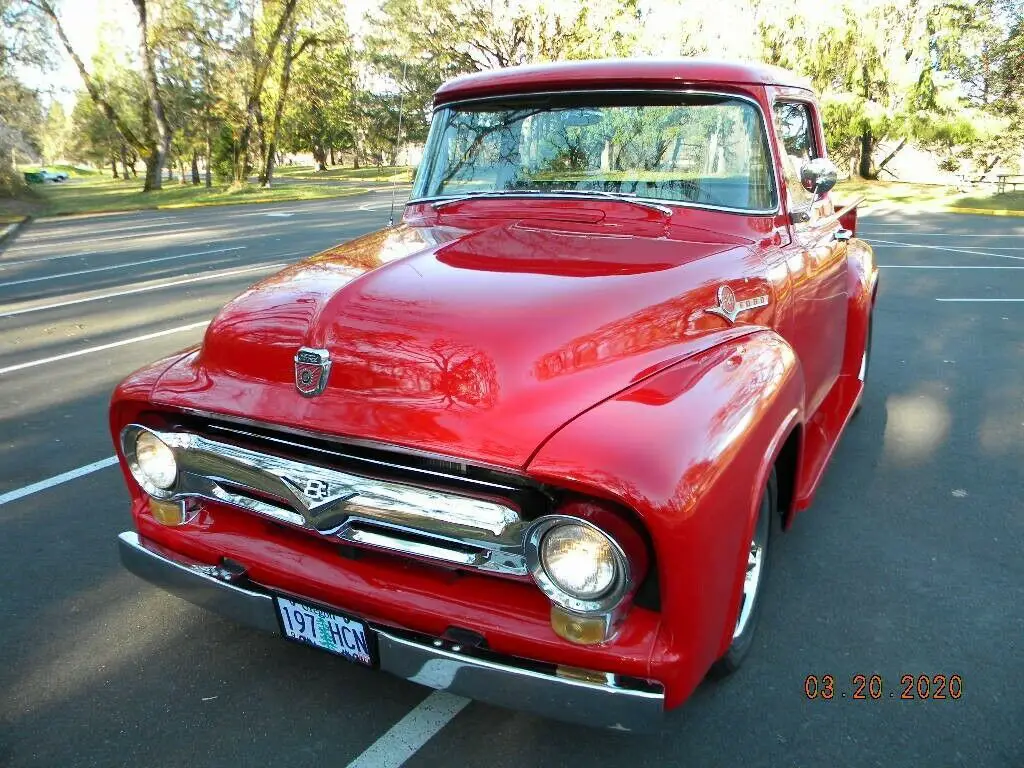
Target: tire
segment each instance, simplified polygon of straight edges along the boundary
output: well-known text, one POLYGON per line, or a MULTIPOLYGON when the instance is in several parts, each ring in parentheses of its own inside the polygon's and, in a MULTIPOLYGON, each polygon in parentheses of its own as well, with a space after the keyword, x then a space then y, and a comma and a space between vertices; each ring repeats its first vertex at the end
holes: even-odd
POLYGON ((737 671, 751 649, 761 609, 769 562, 769 544, 777 516, 777 479, 774 467, 763 494, 751 544, 748 562, 748 578, 743 582, 744 595, 731 644, 725 653, 712 667, 711 674, 715 677, 723 677, 737 671), (755 548, 759 550, 753 584, 748 579, 754 564, 755 548))

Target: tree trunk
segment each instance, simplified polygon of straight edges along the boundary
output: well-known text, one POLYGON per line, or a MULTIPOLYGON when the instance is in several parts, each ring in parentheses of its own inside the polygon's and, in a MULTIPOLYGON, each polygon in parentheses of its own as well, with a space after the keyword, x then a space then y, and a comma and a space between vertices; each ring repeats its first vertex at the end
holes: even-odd
POLYGON ((285 42, 284 57, 277 98, 268 144, 264 149, 264 168, 261 174, 261 185, 268 189, 271 185, 275 158, 277 148, 276 144, 283 116, 283 111, 288 95, 292 64, 297 54, 293 55, 293 47, 296 30, 295 26, 291 25, 285 42))
POLYGON ((161 189, 163 159, 155 153, 145 158, 145 163, 146 171, 143 191, 151 191, 161 189))
POLYGON ((205 160, 205 187, 208 189, 212 187, 212 170, 211 166, 212 158, 212 143, 209 126, 207 125, 206 135, 205 160))
POLYGON ((113 178, 114 180, 118 180, 118 170, 117 165, 116 154, 112 152, 110 159, 113 178))
POLYGON ((865 180, 873 180, 877 178, 877 173, 873 167, 872 160, 872 155, 874 148, 874 139, 870 128, 864 130, 860 137, 860 153, 858 175, 865 180))
POLYGON ((180 174, 179 183, 182 185, 186 185, 188 182, 186 178, 186 170, 185 161, 182 156, 179 160, 179 168, 180 174))
MULTIPOLYGON (((130 179, 129 174, 129 166, 127 158, 127 150, 123 143, 120 150, 121 157, 123 180, 127 181, 130 179)), ((134 165, 133 164, 132 169, 134 175, 134 165)))
POLYGON ((322 171, 326 170, 325 166, 326 156, 325 148, 319 145, 318 146, 314 146, 312 152, 316 166, 318 171, 322 171))
POLYGON ((138 16, 140 37, 139 50, 143 68, 144 80, 157 135, 150 138, 146 162, 147 170, 144 192, 162 188, 161 172, 170 147, 171 132, 158 86, 153 52, 148 41, 148 29, 146 0, 133 0, 138 16))
POLYGON ((896 148, 879 163, 876 169, 876 174, 882 171, 891 160, 904 148, 908 140, 905 136, 899 143, 896 148))
POLYGON ((332 143, 329 151, 329 155, 330 165, 335 167, 336 163, 335 151, 332 143))
POLYGON ((191 183, 194 185, 200 185, 200 179, 198 165, 198 154, 194 149, 191 158, 191 183))

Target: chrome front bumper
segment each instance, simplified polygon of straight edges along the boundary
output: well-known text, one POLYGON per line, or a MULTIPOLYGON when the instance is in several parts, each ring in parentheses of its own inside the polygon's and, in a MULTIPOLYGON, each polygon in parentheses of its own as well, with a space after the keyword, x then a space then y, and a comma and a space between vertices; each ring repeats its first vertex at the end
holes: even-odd
MULTIPOLYGON (((660 691, 643 690, 568 678, 527 667, 527 663, 513 657, 479 658, 469 648, 458 651, 410 640, 385 627, 368 625, 377 638, 381 670, 426 686, 503 707, 528 711, 542 716, 591 726, 630 731, 648 731, 658 726, 664 710, 664 694, 660 691)), ((274 598, 268 592, 233 584, 218 577, 219 567, 197 565, 173 559, 145 546, 134 531, 119 534, 119 550, 123 565, 132 573, 188 601, 236 621, 275 634, 281 634, 274 598)))

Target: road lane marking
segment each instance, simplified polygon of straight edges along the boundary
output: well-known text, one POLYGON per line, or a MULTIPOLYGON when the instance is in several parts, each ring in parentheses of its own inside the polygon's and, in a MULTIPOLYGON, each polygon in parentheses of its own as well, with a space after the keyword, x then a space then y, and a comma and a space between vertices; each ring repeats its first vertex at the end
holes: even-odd
POLYGON ((901 247, 907 247, 941 251, 994 257, 1024 261, 1024 256, 1017 256, 972 250, 959 249, 940 246, 908 243, 897 241, 892 241, 864 238, 871 242, 901 247))
POLYGON ((28 230, 19 240, 27 244, 13 246, 9 251, 21 250, 46 246, 58 245, 62 240, 73 239, 77 242, 78 238, 90 239, 94 235, 142 229, 147 229, 166 226, 180 221, 180 219, 165 219, 151 224, 143 224, 126 227, 107 228, 88 232, 75 232, 74 229, 62 231, 46 232, 45 234, 52 237, 54 242, 42 242, 43 238, 32 237, 33 234, 44 234, 41 230, 28 230))
POLYGON ((28 259, 24 259, 13 261, 6 261, 0 260, 0 270, 10 266, 39 263, 46 261, 69 258, 83 257, 97 253, 96 251, 87 251, 70 254, 55 255, 28 259))
POLYGON ((49 275, 3 282, 0 282, 0 288, 4 287, 67 277, 91 273, 120 269, 128 267, 198 256, 246 249, 248 246, 235 246, 226 248, 215 249, 201 252, 189 253, 143 260, 87 269, 49 275))
POLYGON ((969 303, 973 302, 982 303, 1017 303, 1024 302, 1024 298, 936 298, 935 300, 939 302, 950 302, 969 303))
MULTIPOLYGON (((286 263, 271 263, 245 268, 212 273, 164 283, 130 289, 119 290, 114 292, 36 306, 6 311, 0 311, 0 318, 9 317, 95 301, 151 291, 204 281, 235 276, 262 270, 267 270, 284 267, 286 263)), ((281 254, 277 257, 282 257, 295 254, 281 254)))
POLYGON ((1019 238, 1021 234, 976 234, 970 233, 964 234, 938 233, 924 233, 915 231, 911 233, 904 231, 877 231, 869 233, 871 235, 902 235, 911 234, 916 237, 918 236, 935 237, 976 237, 999 238, 1019 238))
POLYGON ((118 461, 116 456, 111 456, 92 463, 57 475, 15 490, 0 494, 0 506, 17 500, 49 488, 53 487, 113 465, 118 461))
POLYGON ((348 764, 348 768, 399 768, 464 708, 471 700, 442 691, 434 691, 360 755, 348 764))
POLYGON ((949 266, 937 265, 879 265, 880 268, 891 269, 962 269, 985 270, 1024 270, 1024 266, 984 265, 953 265, 949 266))
POLYGON ((121 340, 58 355, 0 368, 0 375, 47 364, 75 357, 102 351, 126 345, 145 341, 172 334, 191 330, 208 325, 210 321, 206 320, 199 322, 142 335, 137 337, 121 340))
MULTIPOLYGON (((140 234, 129 235, 123 234, 92 238, 86 237, 80 240, 75 240, 75 244, 89 244, 114 240, 127 240, 147 237, 149 233, 138 233, 140 234)), ((47 242, 32 245, 20 246, 9 249, 10 251, 19 250, 36 250, 44 248, 51 248, 58 247, 58 243, 47 242)), ((151 233, 153 238, 165 238, 191 234, 194 229, 182 229, 174 232, 167 232, 151 233)))

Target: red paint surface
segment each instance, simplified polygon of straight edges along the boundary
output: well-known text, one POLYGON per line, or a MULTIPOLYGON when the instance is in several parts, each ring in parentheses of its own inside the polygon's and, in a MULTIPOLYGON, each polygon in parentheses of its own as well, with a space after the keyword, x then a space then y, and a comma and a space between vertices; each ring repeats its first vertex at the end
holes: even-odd
MULTIPOLYGON (((727 646, 737 613, 740 582, 761 489, 787 437, 799 435, 796 507, 805 507, 862 387, 856 377, 877 277, 870 249, 860 241, 836 242, 834 216, 813 225, 791 225, 783 185, 782 207, 776 216, 750 216, 677 206, 671 216, 612 200, 479 199, 435 209, 425 204, 407 206, 403 225, 333 248, 260 283, 230 302, 211 324, 201 348, 132 375, 116 391, 110 415, 114 433, 144 410, 194 409, 498 465, 559 487, 617 501, 634 511, 650 538, 661 587, 661 612, 633 608, 620 635, 603 647, 577 647, 553 635, 546 600, 532 584, 448 571, 381 556, 346 561, 324 539, 224 507, 209 506, 196 522, 177 530, 159 527, 144 512, 140 492, 128 476, 139 530, 146 538, 206 563, 227 556, 245 564, 256 582, 382 622, 438 635, 451 624, 481 632, 493 649, 513 655, 654 679, 665 683, 669 707, 684 700, 727 646), (324 394, 306 399, 295 390, 293 357, 300 346, 329 349, 333 365, 324 394), (769 305, 739 314, 734 324, 710 312, 722 284, 731 287, 738 302, 767 295, 769 305)), ((662 64, 591 64, 469 77, 441 89, 440 101, 502 89, 628 81, 635 87, 707 82, 744 92, 767 110, 776 95, 792 95, 794 83, 752 67, 701 64, 675 71, 662 64)))

